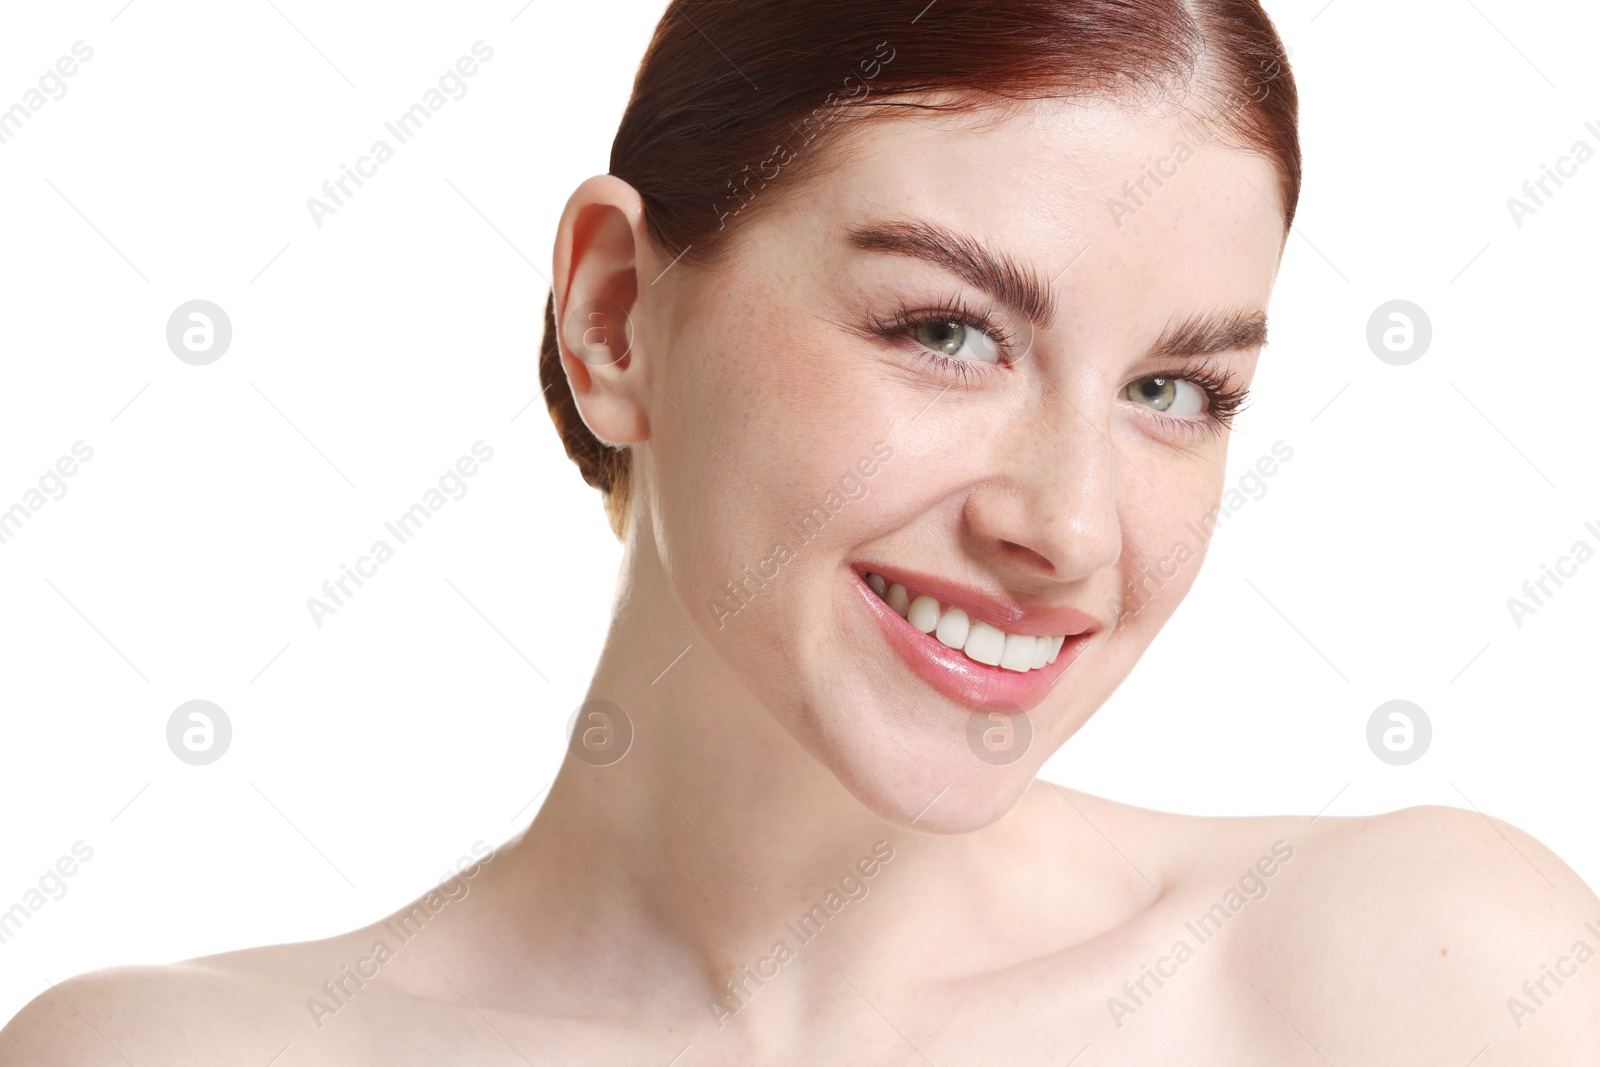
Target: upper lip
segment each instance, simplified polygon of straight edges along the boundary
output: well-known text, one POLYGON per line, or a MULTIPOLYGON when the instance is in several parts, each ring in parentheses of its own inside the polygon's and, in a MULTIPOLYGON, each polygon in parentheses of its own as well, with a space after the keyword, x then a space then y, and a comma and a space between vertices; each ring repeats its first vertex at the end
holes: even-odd
POLYGON ((874 573, 915 593, 931 596, 944 608, 961 608, 970 618, 982 621, 1006 633, 1022 636, 1072 636, 1094 632, 1102 628, 1095 617, 1069 605, 1050 606, 1030 605, 1004 592, 989 592, 974 586, 908 568, 860 562, 853 567, 860 574, 874 573))

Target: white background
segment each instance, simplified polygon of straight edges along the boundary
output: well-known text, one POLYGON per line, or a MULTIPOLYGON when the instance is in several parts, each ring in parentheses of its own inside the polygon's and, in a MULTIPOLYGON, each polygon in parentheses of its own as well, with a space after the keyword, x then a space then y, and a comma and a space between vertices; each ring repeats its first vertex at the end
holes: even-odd
MULTIPOLYGON (((572 187, 600 171, 661 0, 364 5, 110 1, 8 7, 0 22, 0 107, 10 107, 79 39, 95 54, 0 152, 0 510, 13 505, 79 439, 94 454, 0 552, 1 910, 16 902, 79 839, 94 855, 0 952, 0 1020, 53 981, 106 964, 171 961, 243 946, 323 937, 366 923, 432 885, 478 838, 495 846, 532 818, 599 650, 620 550, 538 403, 536 360, 554 225, 572 187), (481 38, 495 51, 467 87, 319 230, 305 204, 481 38), (480 438, 495 457, 320 630, 305 605, 480 438), (167 750, 165 724, 177 705, 199 697, 225 708, 235 733, 224 759, 193 768, 167 750), (235 334, 222 360, 194 368, 167 350, 164 325, 176 306, 199 297, 224 307, 235 334)), ((1594 466, 1594 262, 1600 159, 1517 228, 1505 201, 1600 123, 1595 8, 1488 0, 1271 2, 1301 88, 1307 184, 1272 308, 1272 340, 1229 458, 1234 481, 1280 439, 1294 455, 1217 537, 1197 586, 1126 685, 1048 765, 1044 776, 1140 805, 1205 814, 1378 812, 1425 802, 1479 808, 1523 826, 1599 885, 1594 667, 1600 560, 1587 566, 1518 629, 1505 602, 1600 521, 1594 466), (1432 748, 1412 766, 1386 766, 1366 748, 1367 717, 1391 698, 1415 700, 1433 721, 1432 748), (1419 303, 1433 321, 1433 347, 1409 367, 1380 363, 1364 340, 1373 309, 1397 297, 1419 303)))

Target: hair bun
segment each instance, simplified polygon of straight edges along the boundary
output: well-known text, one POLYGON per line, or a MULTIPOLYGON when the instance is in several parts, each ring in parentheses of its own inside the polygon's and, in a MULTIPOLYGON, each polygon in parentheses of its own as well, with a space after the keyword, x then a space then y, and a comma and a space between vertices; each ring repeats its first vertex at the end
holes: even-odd
POLYGON ((539 376, 550 417, 560 437, 567 455, 576 463, 585 482, 604 494, 607 517, 614 534, 620 540, 624 540, 630 487, 629 470, 630 452, 625 448, 615 448, 597 439, 584 422, 577 408, 560 356, 554 313, 554 294, 553 289, 547 301, 539 364, 539 376))

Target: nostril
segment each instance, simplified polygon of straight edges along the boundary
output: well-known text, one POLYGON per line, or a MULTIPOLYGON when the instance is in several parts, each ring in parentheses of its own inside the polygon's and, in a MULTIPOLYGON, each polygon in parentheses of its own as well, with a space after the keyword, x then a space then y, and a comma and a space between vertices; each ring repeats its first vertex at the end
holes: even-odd
POLYGON ((1001 539, 1000 544, 1007 555, 1021 559, 1028 564, 1039 569, 1048 574, 1054 574, 1056 569, 1054 564, 1045 556, 1037 551, 1020 544, 1007 540, 1001 539))

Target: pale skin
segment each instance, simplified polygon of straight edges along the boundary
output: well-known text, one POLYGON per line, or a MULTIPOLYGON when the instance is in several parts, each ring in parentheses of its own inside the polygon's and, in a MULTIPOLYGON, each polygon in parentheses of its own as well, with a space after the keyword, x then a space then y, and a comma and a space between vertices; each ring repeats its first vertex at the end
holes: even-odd
MULTIPOLYGON (((1600 962, 1566 965, 1521 1018, 1506 1006, 1582 940, 1600 950, 1600 900, 1553 853, 1517 829, 1470 811, 1419 807, 1377 817, 1193 818, 1135 808, 1037 780, 1037 771, 1122 681, 1194 581, 1197 558, 1132 611, 1127 590, 1220 496, 1228 434, 1161 421, 1127 386, 1182 367, 1150 354, 1158 338, 1192 316, 1265 312, 1285 240, 1277 177, 1268 159, 1219 144, 1206 145, 1119 227, 1105 203, 1176 139, 1175 112, 1045 100, 977 125, 970 114, 875 121, 801 188, 740 220, 728 263, 701 271, 650 242, 636 192, 609 175, 583 183, 563 214, 553 265, 567 374, 585 422, 602 440, 632 448, 636 491, 611 629, 589 693, 626 709, 635 737, 624 759, 604 767, 569 758, 532 825, 477 868, 418 936, 402 945, 382 923, 335 938, 80 976, 42 994, 0 1034, 0 1063, 40 1065, 202 1062, 217 1064, 1024 1064, 1526 1065, 1592 1062, 1600 1035, 1600 962), (845 582, 850 564, 884 560, 965 581, 1028 606, 1075 605, 1100 620, 1100 632, 1028 717, 1035 735, 1025 756, 1003 767, 975 758, 965 730, 971 711, 922 681, 890 649, 845 582), (1028 328, 1017 311, 929 260, 853 248, 841 235, 883 221, 923 221, 969 237, 1047 282, 1056 316, 1028 328), (917 338, 871 336, 868 322, 957 297, 1032 339, 1016 364, 980 367, 963 384, 917 356, 917 338), (894 455, 774 580, 721 625, 708 603, 884 440, 894 455), (588 322, 568 312, 598 301, 625 308, 635 331, 626 358, 578 360, 588 322), (383 940, 395 951, 320 1020, 307 1003, 383 940), (788 927, 851 874, 847 900, 812 941, 788 927), (1189 926, 1217 904, 1225 914, 1202 940, 1189 926)), ((1256 345, 1211 354, 1211 367, 1246 385, 1261 353, 1256 345)))

